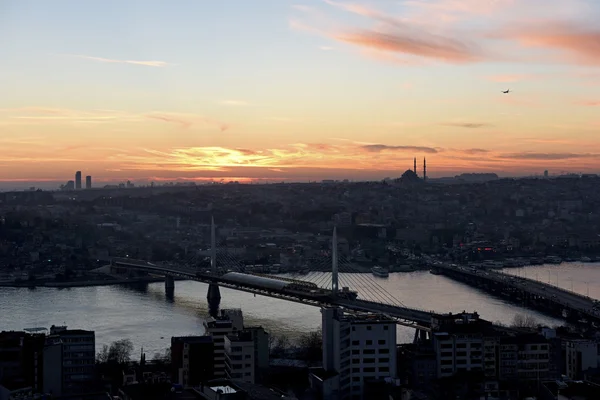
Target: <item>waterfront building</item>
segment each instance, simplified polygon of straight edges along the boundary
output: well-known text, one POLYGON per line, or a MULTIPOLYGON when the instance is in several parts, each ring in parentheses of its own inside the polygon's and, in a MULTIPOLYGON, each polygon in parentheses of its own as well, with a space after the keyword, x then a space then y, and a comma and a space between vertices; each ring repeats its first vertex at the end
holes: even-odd
POLYGON ((240 380, 249 383, 256 383, 260 382, 267 372, 269 365, 269 354, 268 335, 262 327, 251 327, 231 334, 226 336, 224 344, 225 352, 226 378, 240 380))
POLYGON ((60 364, 62 388, 62 394, 82 393, 88 391, 90 385, 93 381, 95 377, 96 359, 96 340, 94 331, 88 331, 80 329, 69 329, 65 326, 53 326, 50 329, 50 335, 49 339, 54 339, 52 347, 60 344, 60 351, 61 359, 59 363, 57 357, 53 357, 48 363, 56 368, 60 364))
POLYGON ((223 309, 217 318, 211 317, 204 322, 205 333, 213 337, 214 349, 214 375, 216 379, 225 378, 226 374, 225 359, 225 337, 235 332, 243 329, 243 315, 241 310, 237 309, 223 309))
POLYGON ((365 385, 371 382, 386 380, 392 380, 397 377, 396 348, 396 328, 395 321, 384 316, 371 314, 351 314, 345 315, 341 309, 337 308, 322 308, 323 367, 311 369, 310 379, 312 387, 318 390, 323 399, 364 399, 365 385))

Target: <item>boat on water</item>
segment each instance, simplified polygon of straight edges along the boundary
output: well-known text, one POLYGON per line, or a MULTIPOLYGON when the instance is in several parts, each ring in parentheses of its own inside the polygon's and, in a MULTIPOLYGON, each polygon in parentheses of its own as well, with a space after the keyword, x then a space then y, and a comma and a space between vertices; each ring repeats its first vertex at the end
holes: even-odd
POLYGON ((372 268, 371 271, 374 276, 381 277, 387 277, 389 276, 389 272, 388 270, 384 268, 379 266, 376 266, 372 268))
POLYGON ((580 261, 584 263, 588 263, 593 261, 592 260, 590 257, 582 256, 584 257, 581 257, 580 261))

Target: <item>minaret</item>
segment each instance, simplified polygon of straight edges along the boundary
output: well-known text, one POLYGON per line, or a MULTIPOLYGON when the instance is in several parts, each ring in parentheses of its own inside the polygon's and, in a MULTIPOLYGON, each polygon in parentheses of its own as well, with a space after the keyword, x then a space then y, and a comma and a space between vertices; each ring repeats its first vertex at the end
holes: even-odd
POLYGON ((423 180, 425 181, 427 180, 426 167, 426 159, 424 156, 423 167, 423 180))
POLYGON ((415 174, 416 176, 417 174, 417 160, 415 156, 414 161, 414 166, 413 171, 415 174))

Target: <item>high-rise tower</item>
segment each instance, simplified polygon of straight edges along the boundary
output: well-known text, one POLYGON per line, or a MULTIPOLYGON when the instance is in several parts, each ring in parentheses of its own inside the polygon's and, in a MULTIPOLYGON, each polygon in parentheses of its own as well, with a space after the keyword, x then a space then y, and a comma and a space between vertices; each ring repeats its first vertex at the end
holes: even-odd
POLYGON ((417 174, 417 160, 415 156, 414 160, 414 164, 413 171, 415 174, 416 176, 417 174))
POLYGON ((426 160, 425 156, 424 158, 423 165, 423 180, 426 181, 427 179, 426 161, 426 160))
POLYGON ((77 171, 75 175, 75 188, 76 190, 80 190, 82 187, 82 175, 81 171, 77 171))

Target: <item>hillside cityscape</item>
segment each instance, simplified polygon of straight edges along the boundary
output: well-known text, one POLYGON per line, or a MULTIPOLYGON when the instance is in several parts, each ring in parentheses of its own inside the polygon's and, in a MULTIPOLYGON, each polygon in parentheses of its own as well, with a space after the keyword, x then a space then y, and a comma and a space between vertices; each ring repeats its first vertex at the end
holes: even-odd
POLYGON ((144 285, 165 281, 166 296, 172 296, 186 272, 206 283, 204 272, 210 273, 213 254, 224 287, 239 282, 241 288, 262 295, 277 296, 273 285, 294 294, 293 285, 310 285, 324 296, 357 299, 330 291, 332 276, 321 278, 321 284, 309 283, 314 275, 331 273, 333 259, 341 274, 370 292, 358 291, 357 296, 384 304, 395 299, 377 283, 393 274, 427 273, 458 280, 488 294, 563 320, 559 326, 545 326, 526 314, 515 314, 511 323, 494 322, 474 311, 395 317, 392 312, 360 312, 351 305, 335 306, 321 299, 322 328, 293 338, 244 322, 243 309, 219 309, 220 293, 203 318, 203 335, 171 337, 170 346, 150 356, 144 353, 144 343, 134 343, 127 337, 99 346, 95 332, 84 327, 58 326, 0 333, 0 377, 14 398, 27 398, 37 392, 49 398, 215 398, 220 390, 258 399, 398 398, 403 399, 492 398, 519 399, 525 396, 552 396, 558 392, 595 396, 600 358, 596 302, 586 293, 565 292, 549 283, 499 272, 531 266, 579 262, 590 263, 600 260, 598 179, 595 175, 509 179, 473 174, 451 182, 422 179, 415 170, 407 170, 401 177, 377 182, 349 182, 325 181, 316 183, 175 185, 136 187, 133 183, 97 188, 82 185, 80 173, 59 191, 32 190, 0 193, 0 285, 8 288, 71 288, 104 285, 144 285), (412 318, 417 332, 410 343, 402 342, 396 335, 396 324, 407 320, 412 318), (182 272, 169 281, 148 265, 182 272), (577 306, 587 298, 590 305, 577 306))

